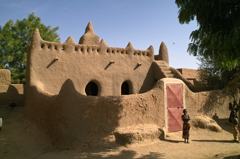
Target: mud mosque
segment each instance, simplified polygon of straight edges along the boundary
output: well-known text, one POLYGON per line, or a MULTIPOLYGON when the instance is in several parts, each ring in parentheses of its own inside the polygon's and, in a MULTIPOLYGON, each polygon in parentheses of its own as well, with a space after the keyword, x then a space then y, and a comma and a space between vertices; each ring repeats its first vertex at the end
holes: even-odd
MULTIPOLYGON (((158 138, 165 132, 172 132, 182 130, 182 122, 181 117, 183 109, 187 108, 191 118, 200 114, 212 117, 215 113, 221 118, 226 118, 229 114, 227 104, 234 99, 224 90, 204 91, 201 87, 197 86, 197 70, 185 69, 176 69, 169 66, 169 59, 167 47, 163 41, 160 46, 158 55, 154 55, 154 49, 151 45, 147 50, 136 50, 129 41, 126 48, 111 47, 107 45, 104 39, 100 40, 99 36, 95 34, 91 22, 89 22, 84 34, 80 39, 78 45, 71 36, 63 43, 48 42, 41 39, 38 29, 35 30, 28 48, 27 63, 27 77, 24 92, 24 116, 39 125, 49 136, 54 144, 60 147, 71 146, 93 141, 102 142, 106 142, 112 140, 117 140, 124 143, 130 143, 138 137, 129 137, 129 134, 136 134, 140 129, 149 134, 144 138, 158 138)), ((141 135, 139 140, 144 140, 141 135)))

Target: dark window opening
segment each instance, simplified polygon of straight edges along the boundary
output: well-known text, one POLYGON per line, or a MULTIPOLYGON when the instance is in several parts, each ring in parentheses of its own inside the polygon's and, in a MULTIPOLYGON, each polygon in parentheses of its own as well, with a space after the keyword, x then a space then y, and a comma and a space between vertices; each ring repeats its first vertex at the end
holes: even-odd
POLYGON ((124 82, 121 87, 121 94, 124 95, 129 95, 129 84, 126 82, 124 82))
POLYGON ((98 94, 98 88, 97 84, 93 82, 89 82, 86 87, 85 90, 87 96, 97 96, 98 94))

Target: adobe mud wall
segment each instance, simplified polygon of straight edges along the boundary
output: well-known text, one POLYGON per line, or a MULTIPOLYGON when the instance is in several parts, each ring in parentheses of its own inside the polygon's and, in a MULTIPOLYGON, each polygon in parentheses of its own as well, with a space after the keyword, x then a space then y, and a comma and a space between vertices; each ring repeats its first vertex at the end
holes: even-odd
POLYGON ((198 71, 199 73, 199 71, 195 69, 190 69, 182 68, 178 68, 180 69, 176 69, 183 75, 184 78, 189 79, 193 79, 193 78, 197 80, 200 78, 198 78, 199 76, 198 71))
POLYGON ((24 100, 24 85, 22 84, 11 84, 11 75, 10 70, 6 69, 0 69, 0 101, 1 105, 0 106, 8 105, 12 103, 14 103, 18 106, 23 106, 24 100))
POLYGON ((40 36, 37 29, 34 33, 29 50, 28 57, 29 66, 28 75, 28 81, 31 81, 31 85, 39 86, 40 87, 51 94, 58 94, 63 84, 68 78, 72 80, 78 92, 85 95, 85 89, 88 83, 92 81, 98 85, 98 96, 105 96, 112 95, 116 96, 121 95, 121 86, 126 80, 129 85, 131 94, 143 93, 151 89, 155 83, 153 69, 150 68, 153 60, 154 52, 152 45, 148 50, 135 50, 130 42, 126 48, 115 48, 107 46, 103 39, 98 45, 92 45, 76 44, 70 36, 65 43, 56 43, 43 41, 40 36))
POLYGON ((10 70, 6 69, 0 69, 0 85, 10 85, 11 83, 11 74, 10 70))
POLYGON ((189 110, 193 116, 201 115, 205 115, 210 117, 214 117, 212 116, 216 115, 220 118, 228 118, 230 113, 229 108, 229 103, 233 103, 233 102, 237 97, 237 102, 238 100, 238 92, 234 90, 225 89, 221 90, 217 90, 207 91, 195 93, 191 92, 187 87, 185 96, 186 98, 186 103, 184 103, 188 106, 189 110), (233 95, 233 93, 235 95, 235 99, 233 95))
POLYGON ((76 89, 72 81, 68 78, 63 85, 58 95, 51 95, 37 87, 32 87, 31 91, 32 93, 32 100, 27 100, 25 109, 24 110, 24 116, 40 126, 41 130, 45 131, 47 135, 49 135, 53 143, 59 147, 72 146, 76 144, 84 144, 87 142, 97 140, 95 141, 100 142, 109 136, 113 134, 115 130, 119 127, 133 126, 141 124, 154 124, 164 128, 165 119, 163 118, 164 114, 164 107, 160 107, 163 105, 163 91, 160 87, 162 85, 160 81, 155 84, 154 88, 146 93, 135 95, 111 96, 102 97, 94 96, 86 96, 79 93, 76 89))
POLYGON ((199 70, 193 69, 179 68, 180 69, 176 69, 182 74, 182 76, 192 83, 192 84, 196 86, 197 85, 199 85, 199 70))

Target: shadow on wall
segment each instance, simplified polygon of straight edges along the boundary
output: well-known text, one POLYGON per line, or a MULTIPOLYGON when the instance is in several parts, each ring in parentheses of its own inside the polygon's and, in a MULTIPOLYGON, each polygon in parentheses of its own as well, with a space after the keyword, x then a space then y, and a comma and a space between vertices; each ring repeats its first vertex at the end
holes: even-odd
MULTIPOLYGON (((201 107, 198 112, 201 113, 205 114, 205 115, 213 117, 213 116, 217 116, 220 118, 228 118, 230 113, 228 106, 229 106, 229 102, 233 102, 234 98, 238 92, 232 89, 225 89, 223 90, 217 90, 209 91, 207 95, 206 99, 202 99, 203 101, 200 103, 203 103, 201 107)), ((202 98, 198 98, 200 99, 202 98)))
POLYGON ((24 94, 20 94, 17 88, 15 87, 20 87, 20 88, 24 86, 20 85, 16 85, 18 86, 10 85, 2 85, 1 88, 1 92, 2 92, 4 93, 0 93, 0 97, 1 105, 8 105, 12 103, 15 103, 17 107, 18 106, 23 106, 24 104, 24 94))
MULTIPOLYGON (((213 118, 222 129, 230 133, 232 133, 231 123, 228 121, 228 118, 221 119, 217 119, 213 118)), ((230 115, 230 112, 229 113, 230 115)))
POLYGON ((109 139, 107 137, 113 133, 115 129, 119 124, 120 115, 119 115, 123 108, 121 104, 121 98, 113 97, 111 96, 107 97, 89 96, 85 96, 81 94, 76 90, 72 80, 68 79, 64 82, 58 95, 52 96, 48 94, 43 92, 36 87, 31 87, 28 91, 32 93, 28 94, 24 112, 25 116, 31 120, 36 122, 47 134, 49 134, 53 144, 60 148, 75 147, 81 147, 87 144, 101 143, 108 142, 109 139))
POLYGON ((139 91, 139 93, 143 93, 148 91, 151 90, 157 81, 156 79, 155 81, 154 74, 154 64, 152 63, 147 73, 146 78, 145 78, 141 87, 139 91))
POLYGON ((123 108, 121 104, 121 98, 111 96, 109 97, 85 96, 81 94, 76 90, 72 81, 68 78, 63 85, 58 96, 57 95, 56 103, 59 108, 60 106, 61 113, 60 115, 63 120, 61 121, 66 121, 64 124, 60 122, 60 131, 63 137, 64 145, 67 145, 75 142, 76 141, 80 142, 88 140, 93 141, 101 138, 102 139, 109 135, 113 133, 116 127, 118 127, 118 122, 120 118, 119 115, 123 108))
POLYGON ((37 86, 30 86, 27 92, 31 92, 27 96, 24 113, 25 117, 36 123, 50 138, 52 143, 59 148, 63 149, 83 147, 90 145, 101 145, 115 143, 114 132, 120 127, 124 127, 133 126, 141 124, 154 124, 160 127, 163 127, 165 122, 164 118, 163 95, 162 88, 163 84, 160 80, 156 83, 153 89, 146 93, 135 95, 111 96, 86 96, 81 94, 76 90, 72 80, 69 79, 64 82, 58 95, 52 95, 46 92, 37 86))

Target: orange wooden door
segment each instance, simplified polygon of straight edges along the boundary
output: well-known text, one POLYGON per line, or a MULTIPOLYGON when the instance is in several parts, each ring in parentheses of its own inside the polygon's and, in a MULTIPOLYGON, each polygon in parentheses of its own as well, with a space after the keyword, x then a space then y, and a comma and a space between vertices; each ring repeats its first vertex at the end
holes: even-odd
POLYGON ((167 100, 168 118, 168 131, 171 132, 177 131, 181 131, 183 126, 183 122, 181 118, 181 116, 183 113, 183 101, 182 88, 182 84, 167 84, 167 100))

